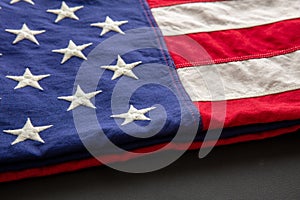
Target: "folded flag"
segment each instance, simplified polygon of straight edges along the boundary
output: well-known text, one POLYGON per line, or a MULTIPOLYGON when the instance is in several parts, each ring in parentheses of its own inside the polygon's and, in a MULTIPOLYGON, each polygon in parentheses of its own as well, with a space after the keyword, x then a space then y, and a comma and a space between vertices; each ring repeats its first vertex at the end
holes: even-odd
POLYGON ((0 79, 2 83, 0 93, 0 181, 10 181, 29 177, 42 176, 100 165, 99 159, 104 164, 124 161, 151 152, 159 151, 196 149, 265 138, 296 131, 300 128, 300 73, 299 69, 300 29, 299 0, 250 1, 178 0, 167 1, 149 0, 110 0, 67 1, 52 0, 5 0, 0 3, 1 44, 0 49, 0 79))

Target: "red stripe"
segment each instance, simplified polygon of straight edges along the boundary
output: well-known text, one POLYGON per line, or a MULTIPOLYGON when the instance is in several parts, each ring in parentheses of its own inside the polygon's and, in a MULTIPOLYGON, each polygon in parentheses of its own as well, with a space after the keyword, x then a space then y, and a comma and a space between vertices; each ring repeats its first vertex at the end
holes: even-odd
MULTIPOLYGON (((64 172, 71 172, 90 167, 98 166, 103 165, 99 161, 94 158, 84 159, 86 160, 73 161, 56 165, 30 169, 20 171, 10 172, 0 174, 0 182, 5 182, 23 179, 28 178, 44 176, 52 175, 64 172)), ((300 125, 287 128, 280 129, 273 131, 263 132, 255 134, 248 135, 244 135, 232 138, 227 139, 219 140, 216 145, 218 146, 231 144, 255 140, 259 140, 267 138, 273 137, 284 134, 289 133, 295 132, 300 129, 300 125)), ((115 155, 107 156, 107 161, 109 158, 111 162, 121 161, 125 161, 131 159, 133 159, 132 154, 125 154, 123 155, 115 155)), ((206 147, 210 146, 216 142, 209 142, 204 144, 201 142, 195 142, 190 146, 189 150, 195 150, 200 148, 201 146, 206 147)), ((151 152, 167 144, 161 144, 150 147, 140 149, 139 152, 151 152)), ((169 150, 185 150, 186 144, 171 144, 169 150)))
POLYGON ((188 3, 203 2, 209 2, 222 1, 220 0, 148 0, 148 1, 150 8, 155 8, 159 7, 170 6, 180 4, 188 3))
MULTIPOLYGON (((287 92, 271 95, 253 98, 240 99, 236 100, 230 100, 226 101, 226 114, 225 123, 224 127, 232 127, 245 125, 252 124, 262 123, 266 123, 289 120, 293 120, 300 119, 300 90, 295 90, 287 92)), ((201 114, 203 121, 204 130, 208 129, 211 117, 211 102, 195 102, 196 106, 199 110, 201 114)), ((214 118, 218 123, 221 119, 214 118)), ((218 128, 216 127, 209 127, 212 128, 218 128)))
POLYGON ((165 37, 168 48, 175 62, 177 68, 214 63, 220 63, 244 60, 257 58, 270 57, 289 53, 300 49, 300 34, 296 34, 300 32, 300 19, 296 19, 292 20, 288 20, 266 25, 243 29, 219 31, 206 33, 200 33, 176 36, 169 36, 165 37))

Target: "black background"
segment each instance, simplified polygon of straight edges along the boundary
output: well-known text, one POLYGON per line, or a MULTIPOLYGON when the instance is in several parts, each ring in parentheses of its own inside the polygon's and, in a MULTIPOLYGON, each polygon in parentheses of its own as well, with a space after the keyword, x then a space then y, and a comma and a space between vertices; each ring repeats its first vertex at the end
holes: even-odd
POLYGON ((275 138, 259 141, 238 144, 215 148, 206 158, 200 160, 197 156, 198 151, 190 151, 174 163, 163 169, 155 172, 143 174, 130 174, 119 172, 103 166, 70 173, 63 174, 40 178, 30 179, 0 184, 0 198, 4 200, 11 199, 26 199, 33 200, 37 199, 66 200, 86 200, 111 199, 134 200, 134 199, 149 200, 206 199, 270 199, 274 200, 279 199, 300 199, 300 132, 275 138))

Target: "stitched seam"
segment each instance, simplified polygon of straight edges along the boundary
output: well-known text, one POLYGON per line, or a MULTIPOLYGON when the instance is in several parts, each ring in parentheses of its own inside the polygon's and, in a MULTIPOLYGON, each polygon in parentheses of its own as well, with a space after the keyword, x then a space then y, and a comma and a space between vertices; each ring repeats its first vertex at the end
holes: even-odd
MULTIPOLYGON (((167 57, 164 51, 163 52, 163 47, 161 43, 160 37, 164 37, 160 34, 158 34, 156 28, 153 23, 149 15, 149 13, 147 9, 145 7, 144 3, 146 3, 145 0, 139 0, 140 3, 146 15, 148 22, 149 20, 150 26, 154 29, 155 35, 156 33, 158 43, 160 47, 160 50, 162 54, 164 57, 166 64, 168 64, 169 68, 168 66, 169 75, 170 74, 172 78, 172 82, 173 82, 176 88, 176 89, 183 98, 181 99, 187 99, 183 97, 189 97, 187 94, 184 96, 182 92, 179 88, 178 86, 179 84, 174 80, 174 76, 169 67, 172 66, 173 63, 168 62, 167 57)), ((190 106, 186 104, 186 101, 183 101, 183 102, 186 106, 191 114, 194 120, 194 124, 197 121, 194 113, 190 106)), ((183 90, 184 90, 183 86, 181 86, 183 90)), ((175 67, 175 71, 176 73, 176 69, 175 67)), ((200 116, 200 120, 201 122, 201 118, 200 116)), ((179 81, 179 76, 178 79, 179 81)))
MULTIPOLYGON (((264 92, 250 93, 252 94, 247 93, 247 96, 241 97, 241 95, 232 94, 225 94, 225 98, 224 100, 244 99, 249 98, 255 98, 263 96, 271 95, 280 93, 287 92, 295 90, 299 90, 300 89, 300 85, 296 86, 288 87, 275 87, 274 89, 264 92)), ((210 97, 212 96, 207 95, 195 100, 194 101, 194 102, 203 101, 218 101, 220 100, 215 100, 210 97)))
POLYGON ((269 52, 264 54, 256 54, 244 56, 235 57, 222 59, 215 59, 212 61, 207 60, 192 62, 186 62, 178 64, 176 64, 177 69, 178 68, 189 67, 200 65, 198 66, 205 65, 209 65, 225 63, 230 62, 234 62, 247 60, 254 59, 267 58, 282 55, 294 52, 300 50, 300 46, 297 46, 293 47, 286 49, 273 52, 269 52))
MULTIPOLYGON (((272 89, 264 92, 252 93, 248 95, 248 94, 247 92, 247 96, 262 96, 274 94, 288 91, 295 90, 299 89, 300 87, 300 85, 296 86, 284 87, 281 86, 279 87, 275 87, 272 89)), ((225 94, 226 98, 227 98, 228 95, 228 98, 236 98, 240 95, 228 94, 230 95, 225 94)), ((244 97, 247 98, 252 98, 250 97, 244 97)))
POLYGON ((169 3, 160 4, 160 6, 151 7, 151 9, 155 8, 168 7, 178 5, 192 3, 202 3, 215 2, 224 1, 222 0, 207 0, 203 1, 195 0, 190 0, 190 1, 178 4, 177 3, 175 4, 167 4, 169 3))

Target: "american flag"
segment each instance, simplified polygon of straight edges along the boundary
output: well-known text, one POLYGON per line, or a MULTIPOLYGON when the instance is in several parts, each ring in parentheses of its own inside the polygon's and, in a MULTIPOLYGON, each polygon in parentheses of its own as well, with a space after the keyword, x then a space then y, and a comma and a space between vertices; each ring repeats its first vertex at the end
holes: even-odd
POLYGON ((100 145, 101 155, 107 155, 107 162, 118 162, 133 158, 127 154, 115 154, 106 147, 107 138, 121 148, 129 151, 152 152, 170 143, 169 150, 197 149, 214 145, 221 145, 266 138, 296 131, 300 128, 300 73, 299 69, 300 27, 300 0, 272 0, 264 1, 254 0, 232 1, 202 0, 110 0, 65 0, 5 0, 0 2, 1 45, 0 50, 0 79, 2 83, 0 87, 0 181, 9 181, 30 177, 41 176, 76 170, 100 164, 86 148, 86 143, 100 145), (215 138, 207 139, 206 130, 211 129, 219 130, 223 128, 221 135, 215 138), (181 127, 185 127, 183 137, 173 141, 181 127), (216 79, 211 79, 210 73, 215 70, 219 73, 216 79), (189 130, 198 129, 194 135, 189 130))
MULTIPOLYGON (((211 96, 197 70, 208 72, 216 67, 220 73, 220 79, 223 83, 224 89, 224 100, 226 100, 226 112, 224 124, 224 128, 255 127, 252 131, 255 135, 242 135, 232 138, 232 142, 264 138, 294 131, 299 128, 299 102, 300 94, 299 87, 300 75, 299 58, 300 38, 299 34, 300 28, 299 1, 287 1, 283 0, 267 1, 246 0, 240 1, 191 0, 180 0, 168 1, 148 0, 152 13, 163 33, 167 46, 174 61, 179 76, 186 90, 201 114, 204 130, 208 128, 211 118, 211 103, 220 100, 211 96), (272 131, 264 129, 270 125, 272 131), (284 125, 277 127, 278 123, 284 125)), ((218 121, 218 114, 214 120, 218 121)))

